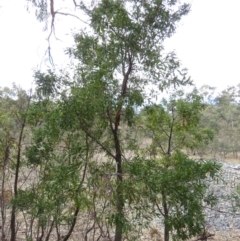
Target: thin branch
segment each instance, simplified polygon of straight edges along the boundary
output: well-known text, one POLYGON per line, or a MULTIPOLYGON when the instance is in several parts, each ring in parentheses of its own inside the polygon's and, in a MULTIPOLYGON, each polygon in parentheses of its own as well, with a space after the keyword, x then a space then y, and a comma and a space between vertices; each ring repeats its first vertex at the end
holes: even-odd
POLYGON ((160 125, 161 130, 165 133, 168 138, 170 137, 168 133, 164 130, 164 128, 160 125))
POLYGON ((53 220, 51 224, 50 228, 46 237, 45 241, 48 241, 50 237, 50 235, 53 229, 55 220, 53 220))
POLYGON ((125 161, 129 164, 129 162, 126 157, 122 154, 121 155, 125 161))
POLYGON ((172 123, 171 124, 169 137, 168 144, 168 152, 167 150, 168 155, 171 155, 171 143, 173 136, 173 127, 175 123, 174 122, 175 118, 174 120, 174 109, 172 105, 172 123))
POLYGON ((88 132, 89 131, 84 130, 85 133, 93 140, 105 151, 106 151, 108 155, 109 155, 113 158, 115 159, 116 157, 112 154, 110 150, 109 150, 99 141, 88 132))
POLYGON ((50 0, 50 12, 52 17, 51 24, 50 32, 47 38, 48 46, 48 47, 44 55, 44 57, 47 53, 48 55, 49 61, 52 66, 55 66, 54 63, 51 53, 51 50, 50 39, 53 33, 56 38, 55 33, 55 27, 54 25, 56 12, 54 10, 54 0, 50 0))
MULTIPOLYGON (((100 230, 100 235, 97 240, 100 240, 100 238, 105 236, 104 234, 103 236, 104 232, 101 225, 100 224, 97 218, 95 216, 95 221, 97 224, 100 230)), ((98 215, 101 216, 105 210, 107 206, 106 204, 108 200, 107 199, 103 205, 102 210, 102 212, 98 215)))
POLYGON ((112 118, 111 117, 109 109, 107 107, 107 115, 109 119, 110 126, 112 133, 114 131, 112 118))
POLYGON ((158 204, 157 203, 156 201, 155 203, 156 205, 158 210, 161 214, 162 216, 166 216, 162 211, 158 204))
POLYGON ((75 8, 78 7, 80 7, 79 3, 78 5, 75 0, 73 0, 73 2, 75 6, 75 8))
MULTIPOLYGON (((86 22, 78 17, 79 16, 73 15, 75 14, 61 12, 57 10, 55 12, 54 5, 54 0, 50 0, 50 12, 52 19, 51 18, 51 23, 50 32, 47 38, 48 43, 48 47, 44 55, 48 54, 48 56, 50 64, 54 66, 54 63, 53 58, 51 54, 51 50, 50 39, 53 33, 55 37, 57 39, 55 32, 55 18, 57 14, 58 14, 66 16, 70 16, 76 18, 86 24, 88 23, 86 22)), ((77 1, 73 0, 75 7, 79 6, 80 7, 76 2, 77 1)))
POLYGON ((182 138, 182 139, 181 143, 178 144, 171 149, 171 152, 178 148, 184 141, 186 137, 185 134, 182 138))
POLYGON ((86 230, 84 236, 84 240, 87 241, 87 237, 88 233, 94 229, 95 227, 96 220, 94 220, 94 222, 92 226, 86 230))
POLYGON ((162 146, 162 144, 160 142, 159 146, 162 151, 163 154, 166 155, 166 152, 162 146))
POLYGON ((73 220, 73 221, 69 231, 65 237, 64 235, 63 241, 67 241, 70 237, 72 233, 76 223, 78 214, 80 209, 79 208, 78 206, 75 211, 73 217, 74 215, 73 220))
POLYGON ((22 126, 22 121, 20 119, 18 114, 13 111, 12 112, 12 113, 16 118, 20 125, 21 124, 22 126))
POLYGON ((77 16, 73 14, 69 13, 59 12, 61 11, 55 11, 55 14, 58 14, 66 16, 70 16, 75 18, 86 24, 88 24, 88 23, 77 16))

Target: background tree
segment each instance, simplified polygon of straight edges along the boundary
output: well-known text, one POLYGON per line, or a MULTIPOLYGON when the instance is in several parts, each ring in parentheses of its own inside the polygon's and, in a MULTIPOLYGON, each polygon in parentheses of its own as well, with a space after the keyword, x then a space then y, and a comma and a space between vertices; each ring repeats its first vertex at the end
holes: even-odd
POLYGON ((237 87, 229 87, 228 89, 224 90, 220 93, 214 93, 215 97, 209 102, 206 102, 207 108, 203 111, 200 126, 206 126, 213 130, 215 134, 214 140, 205 151, 205 155, 211 155, 215 157, 222 157, 226 159, 228 157, 238 158, 239 146, 238 138, 239 132, 239 114, 238 95, 238 91, 237 87))
POLYGON ((10 231, 11 240, 16 240, 17 231, 16 222, 16 209, 15 205, 11 205, 11 217, 9 221, 6 217, 6 209, 10 202, 12 198, 17 198, 19 186, 18 185, 21 169, 21 165, 23 161, 22 155, 23 149, 26 143, 26 136, 25 136, 27 120, 27 116, 30 104, 31 98, 31 94, 27 94, 27 92, 16 86, 13 86, 13 89, 5 88, 0 92, 0 111, 1 119, 0 123, 1 141, 1 167, 2 171, 1 184, 2 188, 1 197, 1 207, 2 229, 2 239, 4 239, 8 230, 7 226, 5 227, 5 223, 8 223, 8 227, 10 227, 11 233, 10 231))
POLYGON ((152 142, 149 151, 150 155, 159 154, 166 156, 170 156, 176 150, 196 150, 200 146, 204 144, 205 146, 211 142, 213 138, 213 132, 209 129, 199 127, 200 114, 206 106, 202 101, 202 97, 197 93, 199 92, 195 89, 188 94, 187 94, 182 91, 178 91, 168 97, 170 100, 164 99, 162 100, 160 105, 151 105, 146 107, 143 111, 144 122, 146 123, 146 130, 152 139, 152 142))

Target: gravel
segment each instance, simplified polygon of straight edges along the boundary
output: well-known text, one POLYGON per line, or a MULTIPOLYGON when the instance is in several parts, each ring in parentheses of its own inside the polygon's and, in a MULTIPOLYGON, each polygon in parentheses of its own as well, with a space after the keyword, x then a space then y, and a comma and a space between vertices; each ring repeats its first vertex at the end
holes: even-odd
POLYGON ((206 225, 209 229, 217 231, 228 231, 238 229, 240 229, 240 205, 238 208, 236 205, 235 199, 232 197, 237 195, 237 190, 240 186, 240 165, 236 165, 229 163, 221 161, 222 167, 221 174, 220 172, 219 178, 217 178, 211 183, 209 191, 214 193, 214 195, 218 197, 218 202, 216 206, 212 207, 212 209, 205 209, 206 217, 206 225))

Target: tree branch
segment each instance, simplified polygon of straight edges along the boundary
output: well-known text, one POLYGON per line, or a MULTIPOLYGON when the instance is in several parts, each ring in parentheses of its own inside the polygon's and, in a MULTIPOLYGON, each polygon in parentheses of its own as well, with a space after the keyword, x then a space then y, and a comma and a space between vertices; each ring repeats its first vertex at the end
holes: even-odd
POLYGON ((164 218, 166 216, 162 211, 158 204, 157 203, 156 201, 155 203, 156 205, 158 210, 161 214, 164 218))
POLYGON ((107 154, 111 156, 111 157, 115 159, 115 157, 111 152, 110 150, 109 150, 99 141, 87 131, 85 130, 83 130, 86 134, 100 146, 103 150, 107 152, 107 154))
POLYGON ((73 14, 69 13, 67 13, 56 11, 55 14, 58 14, 66 16, 70 16, 75 18, 86 24, 88 24, 88 23, 77 16, 73 14))

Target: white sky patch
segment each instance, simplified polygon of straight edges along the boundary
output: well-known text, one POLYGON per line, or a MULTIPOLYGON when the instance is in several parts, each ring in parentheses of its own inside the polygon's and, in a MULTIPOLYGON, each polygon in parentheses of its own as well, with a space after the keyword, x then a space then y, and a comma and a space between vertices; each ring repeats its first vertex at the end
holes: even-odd
MULTIPOLYGON (((230 85, 236 85, 240 83, 240 63, 239 59, 240 55, 240 13, 239 15, 240 4, 240 0, 193 0, 191 13, 183 18, 178 27, 175 35, 164 43, 167 51, 175 50, 184 67, 188 68, 190 75, 198 87, 205 84, 223 89, 230 85)), ((26 10, 26 0, 1 0, 0 7, 0 32, 1 36, 0 41, 0 86, 11 86, 12 81, 18 84, 25 88, 30 88, 33 78, 33 69, 42 67, 47 68, 42 59, 48 46, 46 39, 49 33, 42 31, 44 24, 37 21, 34 14, 34 10, 30 8, 30 14, 26 10)), ((69 58, 63 52, 66 47, 72 46, 73 42, 71 34, 71 30, 79 29, 82 25, 80 21, 70 17, 61 16, 56 22, 56 34, 60 41, 56 41, 53 36, 52 40, 52 53, 55 64, 59 67, 65 68, 69 58)), ((61 11, 67 11, 64 7, 61 11)))
POLYGON ((184 18, 179 27, 176 34, 170 39, 166 41, 166 49, 168 50, 175 49, 178 56, 182 63, 189 71, 189 73, 198 87, 206 84, 212 86, 218 87, 219 90, 225 88, 229 85, 236 85, 240 83, 240 63, 239 59, 240 55, 240 13, 239 15, 240 4, 240 0, 231 0, 227 1, 221 0, 196 0, 192 2, 192 10, 190 14, 184 18))
POLYGON ((42 29, 41 25, 34 20, 34 14, 28 14, 24 6, 24 0, 20 0, 16 1, 12 0, 1 2, 2 8, 0 14, 0 32, 1 36, 0 41, 0 86, 11 86, 11 83, 14 82, 21 85, 22 87, 26 88, 30 87, 32 80, 32 74, 33 76, 32 68, 36 66, 40 62, 42 57, 42 53, 41 48, 45 48, 44 43, 44 33, 40 30, 42 29))

